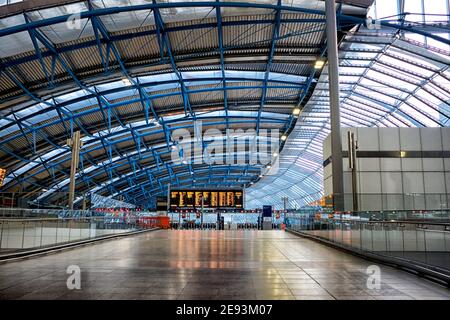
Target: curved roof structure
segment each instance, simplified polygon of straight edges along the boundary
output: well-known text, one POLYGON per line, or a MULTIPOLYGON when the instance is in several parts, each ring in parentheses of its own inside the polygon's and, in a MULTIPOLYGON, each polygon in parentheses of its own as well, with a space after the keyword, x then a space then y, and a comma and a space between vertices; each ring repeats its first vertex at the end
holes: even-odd
MULTIPOLYGON (((83 144, 80 154, 80 169, 77 175, 76 194, 94 193, 145 206, 152 202, 155 196, 165 193, 169 184, 173 187, 245 187, 247 207, 257 207, 265 203, 281 206, 281 197, 288 196, 292 206, 298 207, 321 196, 321 142, 328 132, 326 68, 314 68, 315 62, 326 57, 324 1, 194 1, 190 2, 133 0, 47 1, 29 0, 0 7, 0 164, 8 173, 0 192, 22 192, 31 200, 64 204, 68 188, 71 156, 67 141, 75 130, 81 132, 83 144), (172 137, 176 130, 183 129, 195 136, 201 121, 202 130, 219 129, 228 140, 227 130, 277 130, 289 136, 278 156, 280 167, 275 175, 260 177, 266 167, 260 164, 210 164, 188 160, 178 163, 173 161, 173 153, 183 154, 183 146, 172 137), (292 111, 297 108, 303 111, 298 118, 292 111)), ((449 125, 448 24, 408 22, 407 17, 383 20, 382 30, 364 30, 365 16, 372 1, 341 1, 338 7, 343 113, 343 126, 416 126, 449 125), (407 39, 409 34, 419 35, 448 46, 440 49, 407 39)), ((252 152, 246 149, 243 157, 248 158, 252 152)))
MULTIPOLYGON (((425 48, 420 43, 398 38, 396 33, 370 34, 366 30, 349 33, 341 44, 340 50, 341 120, 342 126, 351 127, 415 127, 450 126, 450 52, 435 48, 425 48)), ((322 143, 330 132, 329 113, 328 76, 326 67, 322 73, 314 92, 305 107, 281 154, 282 165, 278 176, 265 176, 260 183, 247 193, 251 200, 250 207, 258 207, 272 199, 276 200, 278 208, 282 208, 282 197, 289 197, 290 206, 298 208, 323 196, 322 157, 322 143)))

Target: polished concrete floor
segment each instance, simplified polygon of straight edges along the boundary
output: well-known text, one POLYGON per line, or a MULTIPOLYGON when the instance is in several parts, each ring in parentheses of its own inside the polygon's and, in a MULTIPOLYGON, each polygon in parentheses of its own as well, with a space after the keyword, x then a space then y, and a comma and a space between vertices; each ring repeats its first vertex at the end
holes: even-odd
POLYGON ((309 240, 297 237, 283 231, 232 230, 218 231, 180 230, 160 230, 115 240, 109 241, 30 259, 0 264, 0 299, 302 299, 450 299, 450 290, 406 272, 380 265, 381 288, 369 289, 367 285, 367 269, 372 263, 309 240), (81 270, 81 290, 68 290, 66 283, 68 276, 66 270, 69 265, 78 265, 81 270))

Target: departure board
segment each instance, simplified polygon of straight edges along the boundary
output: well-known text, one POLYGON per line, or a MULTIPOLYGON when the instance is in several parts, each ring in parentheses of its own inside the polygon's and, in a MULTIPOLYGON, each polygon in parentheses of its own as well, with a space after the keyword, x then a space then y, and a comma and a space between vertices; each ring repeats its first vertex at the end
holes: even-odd
POLYGON ((225 207, 227 206, 226 197, 226 192, 224 191, 220 191, 219 194, 219 207, 225 207))
MULTIPOLYGON (((207 203, 209 207, 211 206, 210 199, 210 192, 208 191, 204 191, 202 192, 203 196, 203 204, 207 203)), ((200 205, 201 207, 201 203, 200 201, 200 205)), ((200 193, 201 195, 201 192, 200 193)))
POLYGON ((243 190, 171 190, 170 195, 170 206, 172 209, 176 209, 189 208, 187 209, 201 208, 203 203, 203 208, 243 208, 243 190))
POLYGON ((243 193, 241 191, 237 191, 233 194, 235 195, 234 199, 235 207, 239 208, 243 208, 243 193))
POLYGON ((6 176, 6 169, 0 168, 0 188, 3 184, 4 179, 6 176))
POLYGON ((211 207, 216 207, 220 206, 217 204, 219 204, 218 199, 218 192, 216 191, 211 191, 211 199, 210 201, 211 207))
POLYGON ((189 207, 194 207, 195 201, 194 196, 195 196, 194 192, 190 191, 187 191, 186 194, 186 206, 189 207))

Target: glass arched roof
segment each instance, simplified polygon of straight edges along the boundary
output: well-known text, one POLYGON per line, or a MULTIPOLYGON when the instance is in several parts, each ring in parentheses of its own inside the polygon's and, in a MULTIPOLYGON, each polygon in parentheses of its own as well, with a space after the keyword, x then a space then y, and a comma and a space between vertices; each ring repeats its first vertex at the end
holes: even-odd
MULTIPOLYGON (((167 185, 198 187, 247 187, 246 195, 247 207, 258 207, 264 204, 281 205, 281 196, 289 196, 291 206, 299 207, 322 196, 321 144, 328 132, 327 71, 314 68, 315 60, 326 56, 324 1, 189 1, 76 1, 50 0, 47 6, 33 9, 27 1, 0 6, 0 78, 0 166, 5 167, 8 175, 1 191, 23 192, 40 201, 61 201, 59 194, 67 191, 70 156, 66 141, 73 130, 81 130, 83 143, 77 182, 77 194, 93 192, 109 197, 117 197, 138 205, 147 205, 154 196, 165 192, 167 185), (170 133, 179 128, 195 129, 194 121, 203 120, 206 128, 233 129, 276 129, 289 135, 279 156, 280 169, 276 174, 260 177, 263 167, 251 165, 174 165, 168 157, 173 143, 170 133), (81 28, 67 28, 66 20, 73 15, 81 28), (297 119, 292 112, 296 108, 302 108, 301 115, 297 119)), ((438 21, 449 18, 442 11, 405 13, 406 8, 391 7, 379 0, 368 12, 376 19, 385 18, 380 31, 364 28, 367 7, 373 1, 353 0, 340 4, 338 15, 341 59, 342 119, 344 126, 433 126, 448 125, 448 29, 438 21)), ((408 10, 420 8, 408 1, 408 10)))
MULTIPOLYGON (((396 1, 377 1, 367 14, 373 18, 382 19, 404 18, 421 31, 431 30, 433 34, 442 37, 442 42, 414 32, 408 32, 390 28, 375 30, 362 26, 353 30, 346 35, 339 47, 340 69, 341 121, 342 127, 423 127, 450 126, 450 80, 449 11, 448 2, 444 0, 434 2, 417 0, 405 1, 405 8, 399 8, 396 1)), ((281 168, 279 175, 272 177, 266 176, 246 192, 249 199, 248 208, 260 207, 264 204, 273 204, 279 209, 283 208, 282 197, 288 197, 290 208, 299 208, 323 196, 322 157, 322 143, 330 132, 329 119, 328 73, 325 67, 313 94, 303 110, 280 156, 281 168)))

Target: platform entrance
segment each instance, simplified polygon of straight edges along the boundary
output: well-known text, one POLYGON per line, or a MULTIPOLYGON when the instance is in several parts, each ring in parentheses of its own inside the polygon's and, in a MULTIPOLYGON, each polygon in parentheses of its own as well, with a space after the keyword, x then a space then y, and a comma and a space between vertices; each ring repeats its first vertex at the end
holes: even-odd
MULTIPOLYGON (((170 229, 196 229, 219 230, 232 230, 245 229, 262 230, 262 221, 261 214, 257 212, 250 213, 246 212, 209 212, 205 213, 197 212, 173 212, 168 214, 170 219, 170 229)), ((272 219, 272 229, 283 229, 284 225, 284 220, 281 214, 277 212, 272 219)))

